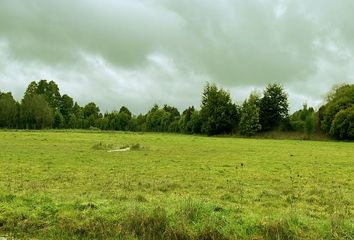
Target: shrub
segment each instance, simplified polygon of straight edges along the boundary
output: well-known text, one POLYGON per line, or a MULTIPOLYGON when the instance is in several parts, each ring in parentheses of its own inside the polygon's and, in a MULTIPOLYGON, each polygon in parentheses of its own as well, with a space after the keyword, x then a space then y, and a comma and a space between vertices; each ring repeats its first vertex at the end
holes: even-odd
POLYGON ((343 139, 354 140, 354 103, 351 107, 344 110, 339 111, 335 116, 335 117, 331 125, 330 134, 334 137, 341 140, 343 139))

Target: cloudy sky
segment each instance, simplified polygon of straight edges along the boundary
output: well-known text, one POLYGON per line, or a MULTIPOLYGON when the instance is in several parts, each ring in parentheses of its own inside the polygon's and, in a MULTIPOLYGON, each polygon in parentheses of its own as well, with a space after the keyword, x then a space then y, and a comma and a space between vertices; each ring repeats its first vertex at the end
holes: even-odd
POLYGON ((214 82, 230 91, 235 102, 240 103, 255 89, 262 90, 266 84, 276 82, 283 84, 288 92, 292 111, 306 102, 314 107, 320 105, 326 92, 334 85, 345 82, 354 84, 354 0, 162 0, 0 0, 0 91, 11 91, 17 99, 21 98, 26 87, 30 81, 44 79, 55 80, 63 93, 67 93, 83 105, 90 101, 95 101, 103 111, 115 109, 125 104, 135 113, 145 112, 155 103, 161 104, 166 103, 176 106, 181 110, 190 105, 199 106, 202 88, 207 81, 214 82))

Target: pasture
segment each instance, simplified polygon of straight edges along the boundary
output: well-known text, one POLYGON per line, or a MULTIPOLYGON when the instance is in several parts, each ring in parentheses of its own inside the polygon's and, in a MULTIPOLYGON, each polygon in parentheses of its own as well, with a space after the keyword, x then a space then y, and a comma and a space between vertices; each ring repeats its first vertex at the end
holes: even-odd
POLYGON ((23 239, 210 239, 354 239, 354 143, 286 140, 271 140, 191 136, 169 134, 65 131, 58 132, 50 131, 27 132, 3 131, 0 135, 0 237, 23 239), (109 151, 133 146, 130 151, 109 151))

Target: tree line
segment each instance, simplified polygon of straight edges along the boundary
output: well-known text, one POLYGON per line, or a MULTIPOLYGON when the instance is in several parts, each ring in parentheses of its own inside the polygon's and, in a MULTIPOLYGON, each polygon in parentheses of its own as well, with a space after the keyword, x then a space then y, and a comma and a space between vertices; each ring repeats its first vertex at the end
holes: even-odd
POLYGON ((323 132, 334 138, 354 140, 354 85, 345 84, 335 87, 328 95, 325 104, 317 110, 304 104, 303 108, 289 116, 288 95, 281 84, 268 84, 262 93, 254 92, 240 105, 235 104, 232 100, 229 92, 213 84, 206 84, 203 90, 200 108, 199 111, 193 106, 187 108, 181 114, 176 107, 167 105, 161 106, 155 105, 145 114, 134 115, 127 107, 123 106, 117 111, 107 112, 103 114, 95 103, 91 102, 82 107, 71 97, 66 94, 61 95, 58 85, 53 81, 42 80, 38 82, 32 81, 27 88, 21 101, 16 101, 10 92, 6 93, 0 92, 0 128, 21 129, 92 129, 124 131, 170 132, 177 133, 214 135, 223 134, 238 134, 248 136, 253 136, 260 132, 277 131, 295 131, 310 134, 317 132, 323 132))

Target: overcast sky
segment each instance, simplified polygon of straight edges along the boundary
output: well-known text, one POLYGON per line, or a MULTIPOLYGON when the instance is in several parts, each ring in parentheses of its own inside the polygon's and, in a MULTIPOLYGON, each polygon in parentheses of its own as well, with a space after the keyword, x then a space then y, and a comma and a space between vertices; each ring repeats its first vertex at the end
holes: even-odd
POLYGON ((322 103, 325 93, 336 83, 354 83, 354 0, 165 0, 11 0, 0 0, 0 91, 11 91, 18 100, 22 98, 23 92, 30 81, 43 79, 54 80, 58 83, 62 94, 69 94, 82 105, 92 101, 96 102, 103 111, 116 109, 123 105, 128 106, 134 113, 146 112, 154 103, 175 105, 181 110, 190 105, 200 106, 201 90, 207 81, 216 83, 230 91, 234 101, 240 104, 254 89, 262 90, 266 84, 276 82, 283 84, 289 94, 291 110, 296 110, 305 102, 315 107, 322 103))

